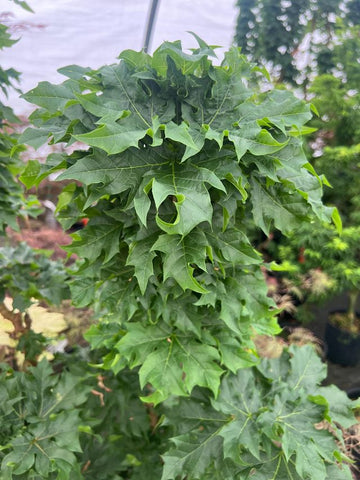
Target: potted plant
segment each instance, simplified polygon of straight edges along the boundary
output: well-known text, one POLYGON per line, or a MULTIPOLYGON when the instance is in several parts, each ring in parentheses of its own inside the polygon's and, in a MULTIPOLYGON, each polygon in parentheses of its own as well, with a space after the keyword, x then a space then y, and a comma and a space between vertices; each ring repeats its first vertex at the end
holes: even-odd
POLYGON ((346 365, 355 365, 360 359, 360 319, 357 313, 356 308, 360 292, 360 271, 359 258, 360 226, 345 227, 340 235, 333 226, 318 223, 308 226, 304 226, 291 236, 279 249, 280 256, 283 260, 282 268, 289 271, 292 278, 297 278, 298 284, 304 293, 308 302, 328 299, 336 294, 346 293, 347 299, 347 308, 342 311, 330 312, 325 334, 325 338, 328 348, 328 358, 335 363, 346 365), (313 272, 317 272, 321 282, 312 282, 308 280, 315 277, 313 272), (298 255, 300 248, 302 249, 302 258, 300 263, 298 255))
MULTIPOLYGON (((24 97, 40 107, 31 117, 36 127, 25 130, 22 140, 37 146, 40 133, 55 142, 83 141, 89 148, 51 158, 45 166, 31 161, 21 178, 29 187, 39 183, 48 173, 63 170, 59 179, 73 181, 59 197, 58 219, 66 229, 80 217, 90 218, 84 229, 73 234, 73 243, 65 249, 81 258, 71 283, 72 299, 77 306, 94 305, 100 320, 85 335, 93 348, 102 348, 102 367, 122 376, 128 368, 138 373, 141 399, 155 417, 154 430, 163 417, 171 439, 157 456, 157 466, 163 469, 162 480, 220 478, 316 479, 351 478, 347 465, 340 465, 342 457, 335 439, 340 432, 316 429, 321 420, 338 421, 337 409, 330 408, 332 391, 319 387, 326 369, 310 347, 290 350, 272 363, 260 361, 252 339, 258 333, 272 335, 279 332, 275 304, 268 296, 262 271, 265 263, 248 238, 250 224, 268 234, 272 227, 286 233, 317 217, 324 221, 337 220, 336 211, 321 204, 322 180, 310 169, 302 148, 302 135, 310 130, 304 125, 311 117, 311 108, 285 90, 259 91, 258 82, 259 68, 249 63, 236 47, 227 52, 221 65, 212 65, 213 49, 195 36, 199 46, 190 53, 183 52, 180 42, 165 42, 150 56, 143 52, 125 51, 120 56, 120 62, 94 71, 76 66, 60 69, 68 77, 61 86, 43 82, 24 97), (326 447, 316 448, 325 441, 326 447)), ((145 478, 161 478, 148 468, 145 478)), ((345 411, 352 409, 350 399, 345 411)))

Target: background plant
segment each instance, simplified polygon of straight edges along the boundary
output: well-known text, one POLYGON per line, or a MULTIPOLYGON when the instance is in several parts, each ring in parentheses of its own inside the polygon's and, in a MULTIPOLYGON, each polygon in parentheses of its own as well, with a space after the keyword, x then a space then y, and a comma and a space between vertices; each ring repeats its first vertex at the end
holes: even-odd
POLYGON ((360 285, 359 252, 358 246, 360 237, 360 228, 356 226, 344 228, 340 236, 332 226, 320 224, 320 225, 305 226, 289 237, 286 245, 285 241, 279 248, 279 255, 283 262, 282 267, 298 281, 300 287, 309 301, 325 300, 336 294, 346 292, 348 299, 347 321, 343 326, 356 333, 359 327, 356 317, 356 306, 360 285), (308 273, 316 271, 320 274, 321 285, 312 283, 306 286, 306 277, 308 273), (302 262, 298 263, 299 249, 302 248, 302 262))
MULTIPOLYGON (((315 95, 314 102, 321 116, 313 125, 319 129, 316 135, 316 142, 317 154, 312 163, 325 174, 333 188, 326 190, 324 198, 330 203, 338 207, 345 225, 350 226, 359 226, 359 216, 358 211, 359 201, 359 142, 360 138, 358 126, 359 112, 359 91, 350 89, 351 82, 344 81, 329 74, 325 74, 316 78, 309 90, 315 95)), ((360 72, 360 64, 355 60, 355 56, 360 52, 360 48, 354 51, 354 60, 360 72)))
MULTIPOLYGON (((79 387, 83 379, 69 374, 54 377, 52 367, 45 359, 37 365, 38 356, 43 353, 48 343, 46 338, 32 330, 32 321, 26 309, 36 300, 58 303, 69 294, 65 281, 68 276, 63 265, 48 258, 50 252, 35 251, 24 243, 12 247, 7 236, 7 227, 17 230, 19 218, 26 219, 28 215, 36 215, 41 211, 39 203, 34 196, 25 197, 23 185, 17 179, 25 167, 19 155, 25 148, 19 141, 13 127, 20 122, 9 107, 0 102, 0 279, 0 333, 8 330, 12 341, 11 346, 0 344, 0 359, 8 364, 0 363, 0 395, 1 399, 0 416, 1 427, 0 446, 1 479, 22 478, 68 478, 68 473, 77 465, 74 453, 80 450, 78 426, 80 422, 79 413, 74 409, 85 401, 89 390, 83 385, 79 387), (20 366, 17 362, 16 350, 24 352, 25 360, 20 366), (20 367, 29 370, 20 372, 13 369, 20 367)), ((9 88, 14 88, 19 75, 14 69, 3 70, 0 66, 0 87, 5 95, 9 88)), ((0 49, 10 47, 14 43, 6 26, 0 24, 0 49)), ((25 2, 18 3, 28 8, 25 2)))
MULTIPOLYGON (((28 345, 33 341, 33 347, 38 341, 38 349, 42 350, 43 338, 34 334, 31 330, 31 321, 26 311, 34 300, 45 300, 51 303, 60 303, 62 299, 68 297, 68 288, 65 284, 66 273, 63 265, 48 259, 49 253, 42 251, 35 251, 29 247, 25 243, 13 246, 7 236, 7 227, 19 230, 19 219, 25 222, 29 215, 36 216, 41 211, 40 204, 34 195, 24 196, 24 188, 18 178, 26 167, 19 154, 26 148, 19 141, 14 127, 21 122, 14 114, 11 108, 0 102, 0 207, 1 211, 0 222, 0 311, 1 317, 12 324, 11 336, 14 342, 19 341, 28 345), (8 295, 13 301, 11 305, 4 301, 8 295), (30 341, 24 341, 28 337, 32 337, 30 341)), ((0 87, 6 97, 9 88, 15 88, 20 74, 12 68, 5 70, 0 67, 0 87)), ((5 25, 0 25, 0 49, 11 47, 15 42, 5 25)), ((24 2, 18 3, 30 11, 30 7, 24 2)))
POLYGON ((349 26, 358 27, 360 18, 359 13, 359 6, 357 0, 333 1, 315 1, 311 0, 303 1, 279 2, 275 0, 238 0, 239 13, 236 30, 235 41, 251 59, 268 65, 271 73, 280 82, 295 85, 302 85, 305 92, 316 74, 329 73, 332 69, 339 68, 343 71, 345 62, 349 65, 354 65, 353 49, 346 48, 345 43, 349 48, 351 43, 356 43, 356 35, 349 39, 349 26))
MULTIPOLYGON (((29 198, 26 203, 23 193, 23 188, 16 179, 24 167, 19 154, 25 147, 18 143, 16 135, 13 128, 14 124, 20 123, 20 121, 14 114, 11 108, 0 101, 0 206, 1 210, 0 227, 0 233, 3 237, 7 225, 17 230, 17 218, 20 216, 25 216, 32 213, 32 207, 39 206, 34 197, 29 198)), ((0 88, 6 97, 9 88, 16 88, 16 82, 19 78, 19 73, 12 69, 2 69, 0 65, 0 88)), ((11 47, 16 41, 12 39, 7 27, 4 25, 0 24, 0 50, 11 47)))

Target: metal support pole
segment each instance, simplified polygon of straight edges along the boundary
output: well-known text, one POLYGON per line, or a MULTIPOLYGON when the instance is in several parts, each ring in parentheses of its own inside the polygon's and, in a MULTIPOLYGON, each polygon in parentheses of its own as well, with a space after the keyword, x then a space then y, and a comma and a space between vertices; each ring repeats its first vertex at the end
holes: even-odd
POLYGON ((151 39, 153 32, 154 25, 157 12, 158 6, 160 0, 152 0, 151 5, 149 12, 146 28, 145 40, 144 41, 143 49, 147 54, 150 45, 151 39))

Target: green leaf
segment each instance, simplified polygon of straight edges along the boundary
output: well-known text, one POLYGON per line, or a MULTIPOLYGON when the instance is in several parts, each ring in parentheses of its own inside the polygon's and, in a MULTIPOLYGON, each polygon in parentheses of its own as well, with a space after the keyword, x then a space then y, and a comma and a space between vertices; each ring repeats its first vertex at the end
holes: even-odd
POLYGON ((75 97, 72 89, 67 81, 60 85, 53 85, 48 82, 40 82, 37 87, 22 95, 22 97, 29 102, 37 105, 46 109, 51 113, 54 113, 58 111, 64 111, 69 100, 75 99, 75 97))
POLYGON ((332 212, 332 219, 336 228, 337 231, 340 235, 342 232, 342 221, 339 213, 337 209, 338 208, 334 208, 332 212))
POLYGON ((237 462, 241 462, 241 458, 240 454, 242 445, 246 447, 255 457, 259 459, 259 454, 260 432, 252 414, 261 407, 261 398, 260 393, 256 388, 253 376, 250 369, 246 370, 241 370, 237 376, 231 376, 224 378, 221 387, 221 391, 219 397, 211 403, 216 410, 231 416, 231 420, 222 428, 219 434, 224 440, 223 446, 225 459, 227 456, 237 462))
POLYGON ((209 63, 207 56, 209 52, 208 48, 204 50, 201 49, 190 54, 186 53, 182 50, 181 41, 176 41, 174 42, 165 42, 155 51, 151 60, 151 65, 157 72, 159 76, 167 77, 166 75, 171 76, 174 70, 182 75, 194 73, 200 66, 206 67, 209 63))
POLYGON ((201 232, 195 231, 182 239, 180 236, 167 234, 161 235, 152 247, 152 250, 157 250, 164 253, 164 280, 170 278, 174 278, 177 282, 184 290, 189 289, 201 293, 207 293, 206 288, 201 285, 194 276, 195 265, 203 270, 206 270, 205 262, 206 254, 206 242, 205 238, 201 232))
POLYGON ((13 468, 15 474, 19 475, 24 473, 29 470, 34 465, 35 456, 33 452, 29 454, 26 448, 26 443, 22 443, 21 436, 14 445, 16 447, 16 452, 12 452, 5 456, 2 463, 6 466, 9 466, 13 468))
MULTIPOLYGON (((317 419, 321 418, 321 408, 307 404, 302 402, 296 406, 289 404, 284 404, 283 399, 279 398, 275 400, 275 408, 270 412, 266 412, 259 417, 259 422, 268 436, 274 436, 277 426, 282 429, 283 433, 279 440, 282 444, 282 448, 287 462, 296 453, 295 468, 301 478, 306 478, 310 473, 309 469, 313 468, 316 472, 318 480, 326 478, 326 466, 324 460, 315 447, 317 432, 314 426, 317 419), (296 435, 293 434, 296 430, 296 435)), ((336 447, 332 441, 332 448, 336 447)), ((327 456, 326 460, 330 460, 327 456)))
POLYGON ((213 208, 212 210, 211 199, 205 182, 220 190, 224 191, 225 189, 218 177, 209 170, 202 168, 189 166, 185 167, 172 163, 169 167, 159 172, 153 180, 151 189, 158 212, 156 219, 157 223, 161 229, 170 234, 177 234, 186 235, 197 225, 203 222, 207 222, 211 225, 213 208), (172 221, 161 219, 161 207, 165 200, 169 201, 171 197, 176 213, 175 217, 172 221))
POLYGON ((195 386, 200 386, 209 388, 213 393, 215 397, 217 396, 220 383, 220 377, 224 371, 218 366, 219 356, 217 351, 214 347, 189 340, 184 340, 177 338, 178 343, 180 348, 179 355, 184 374, 184 381, 187 391, 190 393, 195 386))
POLYGON ((218 365, 219 355, 214 347, 199 343, 188 337, 174 337, 171 332, 158 326, 144 327, 138 324, 128 324, 128 332, 117 345, 118 351, 127 358, 130 366, 132 368, 142 363, 139 373, 141 387, 144 388, 149 383, 155 391, 142 399, 147 402, 156 404, 168 398, 170 394, 183 395, 189 395, 193 388, 198 385, 209 388, 216 395, 219 387, 222 370, 218 365))
POLYGON ((253 207, 252 211, 255 224, 263 230, 266 235, 268 235, 273 222, 275 227, 285 233, 289 232, 305 220, 308 214, 308 210, 301 197, 294 192, 287 193, 276 186, 266 188, 262 183, 255 179, 251 182, 252 190, 252 201, 253 207))
POLYGON ((311 109, 310 105, 305 103, 304 101, 297 98, 294 98, 291 92, 284 90, 278 90, 274 89, 262 105, 263 110, 267 109, 270 114, 266 117, 269 122, 280 130, 284 131, 285 127, 289 127, 291 128, 294 126, 299 129, 312 118, 311 109))
POLYGON ((22 0, 11 0, 9 1, 13 1, 15 4, 20 6, 25 10, 31 13, 35 13, 34 12, 31 8, 26 2, 22 0))
POLYGON ((113 123, 108 123, 99 127, 93 131, 85 134, 75 135, 74 136, 77 140, 91 146, 103 149, 110 155, 120 153, 131 147, 138 147, 139 141, 146 135, 147 129, 140 128, 135 121, 132 126, 129 121, 125 125, 121 123, 113 123))
MULTIPOLYGON (((154 149, 149 150, 148 155, 145 156, 141 151, 131 148, 125 153, 114 156, 108 156, 99 150, 95 150, 91 153, 85 155, 58 177, 58 180, 72 179, 77 180, 87 185, 91 185, 89 200, 86 203, 86 207, 103 195, 108 194, 117 194, 130 189, 135 192, 139 187, 145 174, 152 169, 168 163, 168 160, 159 152, 154 149)), ((142 192, 140 196, 146 196, 146 193, 142 192)))
POLYGON ((129 323, 127 327, 128 331, 124 337, 120 340, 116 346, 117 350, 126 358, 129 363, 130 369, 143 363, 152 352, 156 349, 158 345, 166 343, 171 333, 170 331, 160 329, 156 326, 149 326, 145 327, 138 323, 129 323))
POLYGON ((252 480, 269 480, 271 477, 271 480, 301 480, 305 477, 300 477, 294 467, 293 463, 287 462, 282 453, 278 452, 278 453, 273 455, 270 459, 263 464, 255 467, 255 469, 252 475, 252 480))
POLYGON ((137 193, 134 198, 134 205, 135 211, 142 224, 146 227, 147 225, 147 216, 151 206, 151 201, 148 196, 150 190, 152 185, 152 179, 149 183, 146 178, 145 181, 140 186, 137 193))
POLYGON ((276 152, 284 147, 288 142, 278 142, 267 130, 261 129, 256 135, 252 127, 249 132, 245 131, 250 127, 246 126, 243 130, 239 124, 239 131, 233 131, 229 133, 229 138, 234 144, 239 161, 247 151, 256 156, 262 156, 276 152), (254 138, 246 138, 249 136, 254 138))
POLYGON ((332 385, 321 388, 321 395, 315 396, 310 396, 310 398, 314 403, 325 406, 327 416, 330 421, 335 422, 344 428, 348 428, 355 424, 356 420, 353 413, 353 402, 348 397, 345 392, 332 385))
POLYGON ((126 264, 129 265, 133 265, 135 268, 135 272, 134 274, 137 278, 141 292, 144 295, 149 278, 154 274, 153 265, 153 260, 156 255, 152 248, 154 241, 156 237, 152 236, 138 241, 133 242, 130 246, 129 253, 126 264))
POLYGON ((207 232, 207 238, 209 238, 213 247, 217 249, 217 255, 220 262, 224 261, 228 262, 234 266, 258 264, 261 263, 261 258, 258 252, 253 248, 248 240, 241 231, 234 229, 229 229, 222 233, 215 235, 207 232))
MULTIPOLYGON (((294 389, 301 388, 311 389, 310 388, 320 384, 320 382, 326 378, 327 370, 326 364, 323 363, 317 354, 314 347, 310 345, 306 345, 302 348, 297 350, 296 357, 291 358, 290 361, 292 369, 288 379, 290 387, 294 389)), ((294 347, 290 347, 290 352, 294 352, 294 347)))
MULTIPOLYGON (((207 289, 212 293, 203 295, 196 304, 199 305, 207 305, 219 301, 221 308, 219 317, 233 333, 238 335, 242 338, 247 338, 245 333, 250 323, 252 328, 260 333, 265 333, 262 331, 264 325, 274 333, 274 327, 271 320, 274 314, 269 308, 274 305, 267 295, 267 290, 264 286, 261 272, 251 273, 246 274, 240 273, 236 278, 228 276, 224 281, 218 281, 213 285, 206 285, 207 289), (227 300, 231 298, 231 303, 227 300)), ((279 331, 279 326, 276 330, 279 331)))
POLYGON ((151 59, 150 55, 149 55, 143 51, 137 52, 133 50, 124 50, 124 51, 120 53, 119 58, 125 61, 129 66, 134 67, 139 67, 143 68, 147 66, 151 60, 151 59))
POLYGON ((50 135, 50 132, 46 129, 31 128, 27 128, 23 133, 20 138, 21 142, 25 143, 37 149, 45 143, 47 143, 47 141, 50 135))
POLYGON ((50 154, 47 159, 46 164, 40 163, 36 160, 30 160, 27 162, 25 170, 22 173, 19 178, 20 180, 28 189, 34 186, 38 186, 40 182, 46 178, 53 173, 63 169, 66 165, 64 158, 61 154, 50 154))
POLYGON ((242 343, 229 332, 221 332, 215 335, 218 344, 218 348, 221 356, 221 364, 225 366, 233 373, 235 373, 242 368, 248 368, 259 362, 251 350, 244 348, 246 346, 242 343))
POLYGON ((177 344, 173 344, 172 340, 168 338, 158 345, 156 350, 149 354, 143 364, 139 372, 140 385, 143 389, 146 384, 150 383, 155 391, 149 395, 142 397, 142 400, 149 403, 157 404, 168 398, 171 394, 180 396, 189 394, 183 379, 184 375, 179 354, 179 348, 177 344))
POLYGON ((95 325, 91 325, 89 329, 85 332, 84 337, 94 350, 102 345, 106 346, 114 344, 114 340, 116 336, 119 332, 119 326, 115 324, 102 322, 95 325))
POLYGON ((190 435, 185 435, 174 438, 172 440, 176 447, 162 456, 164 463, 163 474, 160 480, 174 480, 177 478, 185 478, 185 472, 191 472, 192 478, 200 478, 214 457, 218 456, 219 447, 221 446, 221 442, 220 438, 213 434, 200 436, 195 439, 190 435))
MULTIPOLYGON (((166 138, 169 138, 188 147, 193 151, 192 155, 193 155, 200 151, 204 143, 205 137, 203 135, 203 141, 199 144, 195 142, 190 132, 189 133, 189 128, 187 124, 183 122, 179 125, 175 124, 174 122, 170 122, 170 123, 166 125, 164 130, 166 138)), ((186 158, 184 153, 183 161, 186 158)))
POLYGON ((105 94, 100 95, 96 92, 92 92, 86 94, 76 95, 76 97, 85 110, 96 116, 100 118, 96 123, 101 124, 115 124, 116 121, 123 117, 126 111, 120 110, 117 102, 111 97, 107 98, 105 94))
POLYGON ((104 264, 109 261, 120 251, 120 246, 121 224, 120 224, 105 217, 100 222, 95 225, 89 225, 79 234, 73 235, 73 242, 70 246, 62 247, 66 250, 70 250, 80 256, 89 260, 89 262, 93 262, 98 258, 103 255, 104 264))
POLYGON ((68 65, 70 66, 63 67, 57 70, 60 74, 64 75, 71 79, 76 80, 80 80, 84 77, 83 76, 91 72, 92 70, 88 67, 83 67, 76 65, 68 65))
MULTIPOLYGON (((121 61, 119 65, 113 65, 102 67, 99 71, 104 87, 111 93, 111 97, 119 104, 119 111, 124 110, 131 112, 130 118, 138 125, 147 130, 152 127, 153 118, 157 117, 160 124, 169 122, 174 117, 175 107, 173 100, 170 98, 159 98, 159 96, 152 94, 151 90, 142 88, 141 82, 134 77, 133 65, 129 66, 129 64, 121 61)), ((141 68, 141 64, 137 65, 141 68)))
POLYGON ((321 221, 328 222, 331 220, 331 214, 333 209, 323 205, 322 201, 323 189, 323 183, 316 173, 313 167, 309 168, 301 144, 296 141, 291 141, 287 149, 285 149, 272 156, 276 160, 281 162, 281 167, 277 168, 276 175, 281 178, 283 182, 291 182, 294 186, 299 194, 303 197, 312 208, 314 212, 321 221))
POLYGON ((327 471, 329 480, 352 480, 353 478, 349 466, 344 464, 339 466, 333 464, 328 466, 327 471))
MULTIPOLYGON (((133 317, 134 313, 138 311, 139 305, 137 299, 139 292, 137 288, 137 282, 133 281, 132 277, 133 273, 133 267, 128 268, 119 268, 117 272, 117 276, 108 280, 102 289, 99 300, 101 305, 103 305, 120 323, 124 320, 129 320, 133 317)), ((122 262, 116 257, 118 265, 121 266, 122 262)))
POLYGON ((70 285, 71 297, 72 301, 77 308, 81 308, 91 304, 95 298, 96 288, 96 284, 93 279, 89 278, 85 278, 80 280, 74 280, 70 285))

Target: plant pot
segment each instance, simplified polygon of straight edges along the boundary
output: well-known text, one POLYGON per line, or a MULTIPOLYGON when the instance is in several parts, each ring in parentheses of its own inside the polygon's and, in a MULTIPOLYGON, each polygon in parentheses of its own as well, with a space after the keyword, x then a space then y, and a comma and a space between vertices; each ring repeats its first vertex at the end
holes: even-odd
POLYGON ((327 358, 332 362, 344 366, 355 366, 360 360, 360 334, 356 335, 350 333, 333 325, 328 321, 326 325, 325 336, 325 341, 328 347, 327 358))
POLYGON ((360 386, 351 389, 346 392, 348 397, 352 400, 358 400, 356 399, 360 398, 360 386))

